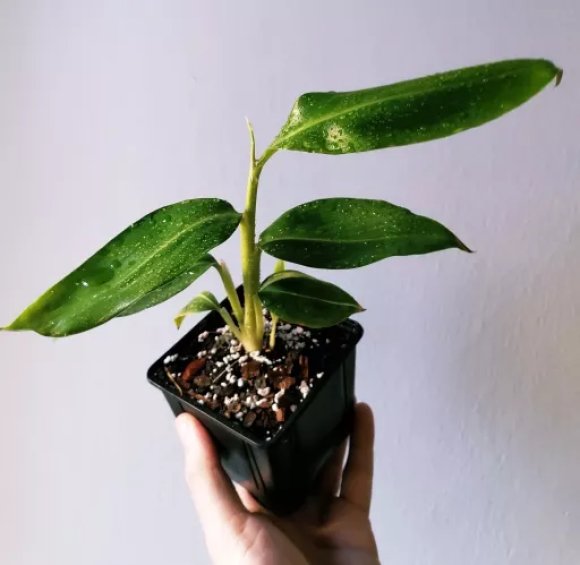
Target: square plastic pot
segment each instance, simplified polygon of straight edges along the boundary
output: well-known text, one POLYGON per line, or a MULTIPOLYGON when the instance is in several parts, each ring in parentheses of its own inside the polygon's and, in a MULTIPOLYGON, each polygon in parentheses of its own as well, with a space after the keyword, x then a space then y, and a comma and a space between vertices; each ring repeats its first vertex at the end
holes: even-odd
POLYGON ((332 328, 333 339, 330 345, 322 345, 311 357, 321 356, 324 376, 316 381, 310 393, 269 441, 244 428, 237 422, 228 419, 204 406, 179 395, 165 375, 164 360, 166 356, 176 354, 193 358, 202 347, 197 336, 207 330, 212 331, 224 324, 216 311, 208 315, 151 366, 147 375, 150 383, 161 390, 175 415, 185 412, 191 413, 208 429, 218 447, 223 468, 232 480, 242 485, 265 507, 279 515, 290 513, 301 506, 312 489, 318 473, 333 451, 350 433, 353 419, 356 345, 362 336, 363 330, 359 323, 349 319, 332 328))

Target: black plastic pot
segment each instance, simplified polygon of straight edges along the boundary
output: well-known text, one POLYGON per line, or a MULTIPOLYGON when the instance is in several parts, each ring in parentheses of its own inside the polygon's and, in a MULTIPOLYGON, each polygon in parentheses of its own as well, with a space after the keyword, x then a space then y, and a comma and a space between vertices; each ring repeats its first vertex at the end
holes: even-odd
POLYGON ((309 493, 321 468, 336 447, 347 437, 351 430, 354 402, 355 358, 356 345, 364 333, 361 325, 350 319, 328 330, 333 338, 330 345, 322 345, 315 355, 320 363, 317 370, 323 369, 324 375, 279 431, 269 440, 259 437, 238 423, 227 419, 208 408, 179 395, 165 375, 164 360, 168 355, 186 355, 192 358, 203 347, 198 341, 198 334, 224 325, 216 311, 208 315, 150 367, 147 377, 150 383, 161 390, 176 416, 185 411, 191 413, 206 426, 216 442, 224 469, 232 480, 242 485, 265 507, 278 514, 290 513, 300 507, 309 493))

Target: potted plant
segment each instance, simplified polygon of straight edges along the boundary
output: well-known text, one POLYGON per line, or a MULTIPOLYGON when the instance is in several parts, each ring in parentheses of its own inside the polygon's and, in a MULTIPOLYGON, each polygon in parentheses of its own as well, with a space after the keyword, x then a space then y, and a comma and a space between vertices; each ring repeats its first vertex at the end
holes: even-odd
POLYGON ((360 198, 320 198, 286 211, 256 238, 255 222, 258 185, 262 170, 277 151, 287 150, 339 155, 416 143, 448 136, 497 118, 528 100, 553 80, 560 82, 562 72, 548 60, 520 59, 472 67, 385 86, 350 92, 319 92, 300 95, 278 135, 258 158, 253 130, 248 122, 251 151, 245 206, 242 214, 226 201, 214 198, 195 198, 155 210, 127 228, 23 311, 5 330, 32 330, 47 336, 65 336, 88 330, 116 317, 130 315, 160 303, 182 291, 210 268, 218 269, 227 297, 220 303, 213 293, 204 291, 188 303, 175 317, 178 327, 188 314, 210 312, 203 320, 152 365, 147 375, 151 383, 162 390, 175 414, 189 410, 207 426, 219 446, 226 471, 235 480, 243 484, 267 507, 282 514, 300 505, 328 456, 349 432, 354 396, 355 347, 362 335, 362 327, 348 317, 364 310, 353 297, 337 286, 288 267, 285 262, 322 269, 353 269, 393 256, 427 253, 451 248, 470 251, 450 230, 437 222, 385 201, 360 198), (243 283, 237 288, 226 265, 208 253, 240 228, 243 283), (279 259, 273 273, 263 277, 260 268, 263 252, 279 259))

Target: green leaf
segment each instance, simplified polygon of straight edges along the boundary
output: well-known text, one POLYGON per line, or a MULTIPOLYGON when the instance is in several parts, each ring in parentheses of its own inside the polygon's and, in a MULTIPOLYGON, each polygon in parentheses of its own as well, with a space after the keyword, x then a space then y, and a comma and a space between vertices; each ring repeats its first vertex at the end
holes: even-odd
POLYGON ((188 200, 158 209, 133 224, 108 243, 84 263, 50 289, 28 308, 5 330, 33 330, 46 336, 65 336, 88 330, 130 310, 159 290, 158 299, 163 293, 162 288, 189 272, 209 250, 228 239, 239 223, 241 216, 227 201, 209 198, 188 200))
POLYGON ((420 254, 451 248, 458 248, 465 251, 470 251, 451 231, 432 219, 414 214, 408 210, 380 200, 348 198, 329 198, 309 202, 295 207, 282 215, 261 234, 259 244, 262 249, 272 256, 303 265, 321 268, 338 269, 360 267, 393 256, 420 254))
POLYGON ((563 73, 551 62, 539 59, 521 59, 504 61, 461 69, 389 85, 351 92, 315 92, 302 95, 296 101, 287 121, 270 148, 329 154, 353 153, 409 144, 445 137, 490 121, 519 106, 537 93, 555 78, 558 83, 563 73))
POLYGON ((280 273, 276 273, 267 278, 262 284, 259 290, 259 295, 262 302, 270 312, 286 322, 303 325, 313 328, 327 327, 337 324, 351 315, 364 310, 353 297, 337 286, 296 271, 289 270, 280 273))
POLYGON ((208 254, 202 257, 185 272, 167 283, 151 291, 135 302, 132 305, 118 313, 117 316, 125 316, 134 314, 163 302, 182 291, 189 286, 212 266, 216 266, 217 262, 212 255, 208 254))
POLYGON ((220 305, 216 297, 210 291, 203 291, 193 299, 178 313, 174 319, 177 328, 180 328, 183 321, 186 316, 197 313, 216 310, 220 311, 220 305))

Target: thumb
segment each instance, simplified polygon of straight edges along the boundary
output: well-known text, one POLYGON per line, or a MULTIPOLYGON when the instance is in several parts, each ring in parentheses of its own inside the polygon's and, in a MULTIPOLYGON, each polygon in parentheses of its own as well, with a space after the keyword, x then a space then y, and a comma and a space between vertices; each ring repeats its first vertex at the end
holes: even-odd
POLYGON ((235 526, 237 516, 243 520, 246 512, 231 482, 224 472, 219 460, 218 454, 210 435, 200 422, 190 414, 184 413, 177 417, 176 422, 177 431, 185 453, 185 471, 187 483, 203 527, 207 537, 219 536, 224 534, 224 527, 235 526))

